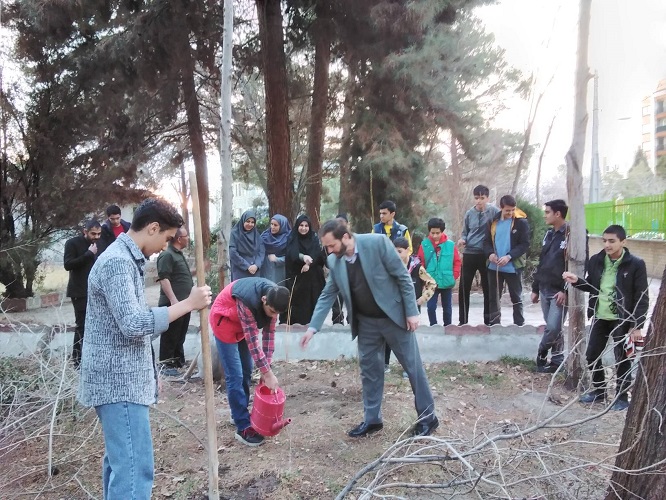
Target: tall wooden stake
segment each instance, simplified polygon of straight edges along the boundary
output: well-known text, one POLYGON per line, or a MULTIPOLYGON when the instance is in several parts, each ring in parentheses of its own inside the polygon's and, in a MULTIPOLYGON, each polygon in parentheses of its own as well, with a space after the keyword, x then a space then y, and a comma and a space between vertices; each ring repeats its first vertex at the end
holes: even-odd
MULTIPOLYGON (((584 276, 586 245, 585 220, 582 171, 588 119, 587 104, 587 89, 591 75, 588 66, 588 43, 592 0, 580 0, 577 62, 576 66, 574 123, 572 143, 565 157, 567 168, 567 187, 569 199, 570 227, 571 227, 567 250, 567 270, 579 276, 584 276)), ((582 377, 583 369, 581 361, 584 357, 585 321, 585 304, 583 291, 570 287, 568 295, 569 317, 569 347, 572 351, 567 364, 568 379, 565 384, 568 389, 576 389, 582 377)))
MULTIPOLYGON (((203 364, 205 391, 206 422, 208 443, 209 489, 209 499, 214 500, 219 499, 219 492, 217 440, 214 395, 212 366, 209 335, 208 320, 209 312, 208 308, 200 309, 201 353, 203 364)), ((205 286, 205 266, 202 235, 202 225, 196 177, 195 172, 190 172, 189 176, 195 234, 195 253, 197 286, 205 286)))

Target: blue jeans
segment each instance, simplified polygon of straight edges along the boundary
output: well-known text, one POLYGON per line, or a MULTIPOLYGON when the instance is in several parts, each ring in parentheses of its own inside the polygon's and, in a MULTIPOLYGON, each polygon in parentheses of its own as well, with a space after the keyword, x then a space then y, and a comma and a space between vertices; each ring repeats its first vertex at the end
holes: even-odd
POLYGON ((246 340, 244 339, 237 343, 225 343, 216 338, 216 344, 225 375, 226 391, 232 417, 238 430, 242 431, 250 427, 250 415, 248 409, 251 377, 253 368, 253 361, 246 340))
POLYGON ((149 417, 149 410, 148 406, 125 402, 121 402, 94 407, 102 426, 105 444, 105 454, 103 460, 103 499, 108 500, 113 500, 122 498, 136 500, 150 500, 152 491, 154 470, 153 448, 149 417))
POLYGON ((441 300, 443 312, 443 323, 445 327, 452 323, 452 289, 450 288, 445 289, 441 288, 437 288, 432 298, 427 301, 427 310, 430 323, 430 326, 436 325, 437 321, 436 312, 438 295, 441 296, 441 300))
POLYGON ((557 305, 555 297, 557 291, 546 289, 540 292, 540 302, 544 320, 546 323, 542 339, 539 346, 539 356, 546 357, 549 350, 552 350, 551 355, 551 364, 558 365, 562 363, 564 359, 564 339, 562 331, 563 323, 566 317, 567 311, 566 305, 561 306, 557 305))

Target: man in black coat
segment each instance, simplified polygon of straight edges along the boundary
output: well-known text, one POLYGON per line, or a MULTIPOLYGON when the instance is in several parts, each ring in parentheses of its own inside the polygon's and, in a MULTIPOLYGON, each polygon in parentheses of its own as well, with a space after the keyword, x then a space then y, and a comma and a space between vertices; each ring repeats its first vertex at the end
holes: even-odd
POLYGON ((86 222, 83 234, 70 239, 65 243, 64 258, 64 267, 69 273, 69 279, 67 289, 67 296, 71 298, 74 309, 76 324, 72 354, 72 363, 78 368, 81 357, 81 350, 84 334, 87 300, 88 276, 98 254, 97 242, 101 235, 101 224, 95 219, 86 222))
POLYGON ((611 225, 604 232, 602 236, 605 249, 590 258, 585 279, 581 278, 570 272, 563 272, 563 278, 577 288, 590 293, 588 312, 588 317, 593 319, 586 354, 586 359, 592 375, 592 389, 580 398, 581 403, 591 403, 606 400, 605 377, 602 356, 609 338, 613 338, 616 367, 616 397, 611 410, 625 410, 629 405, 627 392, 631 383, 631 361, 625 350, 625 342, 642 340, 642 329, 646 320, 649 304, 647 275, 645 261, 631 254, 624 246, 626 235, 624 228, 618 225, 611 225))

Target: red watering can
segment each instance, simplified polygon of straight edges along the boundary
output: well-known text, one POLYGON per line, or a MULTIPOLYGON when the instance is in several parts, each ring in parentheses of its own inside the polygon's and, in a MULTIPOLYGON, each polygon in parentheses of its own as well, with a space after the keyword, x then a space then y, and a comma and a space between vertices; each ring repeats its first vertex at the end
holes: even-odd
POLYGON ((252 428, 261 435, 267 437, 277 435, 281 429, 290 423, 292 419, 283 419, 284 407, 286 397, 282 389, 278 387, 274 393, 261 382, 256 388, 254 398, 252 411, 250 417, 252 428))

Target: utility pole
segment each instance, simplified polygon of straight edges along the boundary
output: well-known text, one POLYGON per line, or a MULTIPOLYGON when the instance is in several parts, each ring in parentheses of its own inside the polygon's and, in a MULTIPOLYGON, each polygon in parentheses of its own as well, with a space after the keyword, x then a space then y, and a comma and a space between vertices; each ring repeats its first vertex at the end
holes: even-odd
POLYGON ((590 180, 589 203, 595 203, 599 202, 600 188, 600 178, 599 155, 598 149, 599 129, 599 117, 598 94, 598 73, 595 71, 594 80, 593 113, 592 128, 592 156, 590 176, 590 180))

